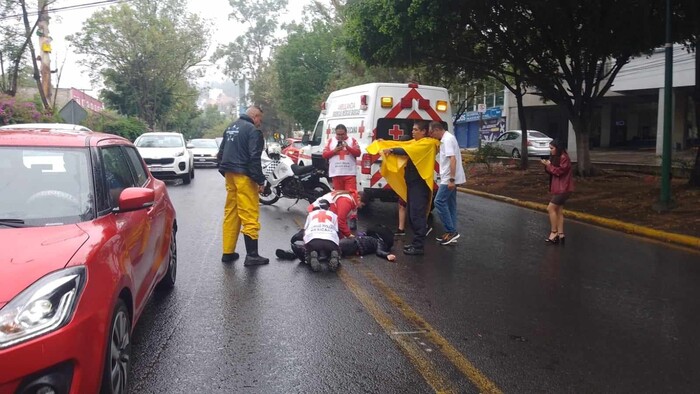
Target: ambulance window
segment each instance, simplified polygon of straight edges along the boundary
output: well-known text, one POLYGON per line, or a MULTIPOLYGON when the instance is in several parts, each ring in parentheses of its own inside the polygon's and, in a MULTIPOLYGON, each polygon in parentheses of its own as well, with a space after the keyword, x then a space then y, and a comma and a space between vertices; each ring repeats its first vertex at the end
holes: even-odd
POLYGON ((312 146, 317 146, 321 144, 324 130, 324 123, 325 122, 321 121, 317 123, 317 124, 310 142, 311 147, 312 146))

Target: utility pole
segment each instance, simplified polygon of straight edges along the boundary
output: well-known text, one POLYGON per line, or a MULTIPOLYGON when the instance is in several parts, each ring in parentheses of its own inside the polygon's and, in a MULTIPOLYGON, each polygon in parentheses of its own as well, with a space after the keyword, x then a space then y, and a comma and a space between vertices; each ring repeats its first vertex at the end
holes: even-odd
POLYGON ((673 66, 673 58, 672 25, 671 21, 672 15, 671 0, 666 0, 666 27, 665 62, 664 102, 663 142, 662 152, 661 185, 661 192, 660 199, 656 206, 657 211, 663 212, 672 209, 671 190, 671 161, 672 151, 671 147, 672 141, 671 135, 672 129, 672 107, 673 76, 672 72, 673 66))
POLYGON ((51 81, 51 69, 50 54, 52 50, 51 43, 52 40, 49 33, 49 17, 47 8, 48 4, 48 0, 39 0, 38 5, 39 17, 37 25, 37 33, 39 37, 39 49, 41 85, 42 89, 47 100, 47 102, 51 102, 53 95, 51 81))

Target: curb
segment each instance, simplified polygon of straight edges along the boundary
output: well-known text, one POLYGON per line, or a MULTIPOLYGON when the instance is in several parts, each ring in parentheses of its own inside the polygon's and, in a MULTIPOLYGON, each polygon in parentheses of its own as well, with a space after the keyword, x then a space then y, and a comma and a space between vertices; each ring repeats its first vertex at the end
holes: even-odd
MULTIPOLYGON (((604 218, 584 213, 568 210, 564 210, 565 217, 571 218, 631 234, 666 242, 688 247, 700 250, 700 238, 691 236, 661 231, 647 227, 628 223, 612 219, 604 218)), ((458 187, 459 191, 465 193, 495 200, 539 211, 547 211, 547 205, 528 201, 524 201, 504 196, 492 194, 462 187, 458 187)))

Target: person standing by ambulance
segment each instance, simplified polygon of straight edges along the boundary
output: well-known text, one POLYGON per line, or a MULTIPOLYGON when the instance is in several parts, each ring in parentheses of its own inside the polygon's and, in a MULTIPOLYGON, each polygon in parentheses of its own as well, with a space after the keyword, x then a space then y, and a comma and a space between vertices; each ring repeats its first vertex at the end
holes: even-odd
POLYGON ((430 136, 440 141, 439 155, 440 181, 439 187, 434 202, 445 230, 444 234, 437 238, 441 245, 447 245, 455 243, 460 236, 457 230, 457 191, 456 186, 466 182, 466 176, 463 168, 460 148, 457 140, 451 133, 447 132, 441 122, 434 121, 430 123, 430 136))
POLYGON ((328 141, 322 153, 323 158, 329 161, 329 176, 332 180, 332 185, 335 190, 357 190, 357 182, 356 178, 357 166, 357 159, 361 154, 359 143, 355 138, 348 136, 346 126, 342 124, 338 124, 335 129, 335 136, 328 139, 328 141))
POLYGON ((263 110, 257 106, 252 106, 224 131, 222 143, 219 148, 218 156, 220 163, 219 170, 225 177, 227 194, 224 212, 223 229, 223 249, 222 262, 231 262, 239 259, 239 254, 235 252, 237 240, 242 227, 247 254, 244 262, 245 266, 268 264, 270 259, 258 255, 258 240, 260 227, 259 218, 259 199, 258 194, 264 190, 265 178, 262 172, 261 161, 261 156, 264 145, 264 137, 260 128, 263 117, 263 110))
POLYGON ((436 139, 429 138, 429 122, 421 120, 414 122, 412 130, 413 140, 405 142, 377 140, 367 147, 367 152, 371 154, 382 153, 383 160, 381 169, 381 173, 395 192, 407 202, 408 214, 414 235, 411 244, 404 246, 404 254, 411 255, 423 255, 425 239, 430 229, 427 223, 427 219, 431 204, 435 159, 439 143, 436 139))

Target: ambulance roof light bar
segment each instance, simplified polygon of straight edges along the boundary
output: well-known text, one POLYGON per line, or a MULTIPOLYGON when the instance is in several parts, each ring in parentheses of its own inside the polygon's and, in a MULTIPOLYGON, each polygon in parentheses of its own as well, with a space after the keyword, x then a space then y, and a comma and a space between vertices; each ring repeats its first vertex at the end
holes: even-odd
POLYGON ((326 103, 325 101, 321 103, 321 110, 322 114, 326 114, 326 103))
POLYGON ((368 103, 367 105, 368 100, 368 96, 366 95, 361 95, 360 98, 361 103, 360 104, 360 109, 363 110, 367 110, 368 108, 368 103))

